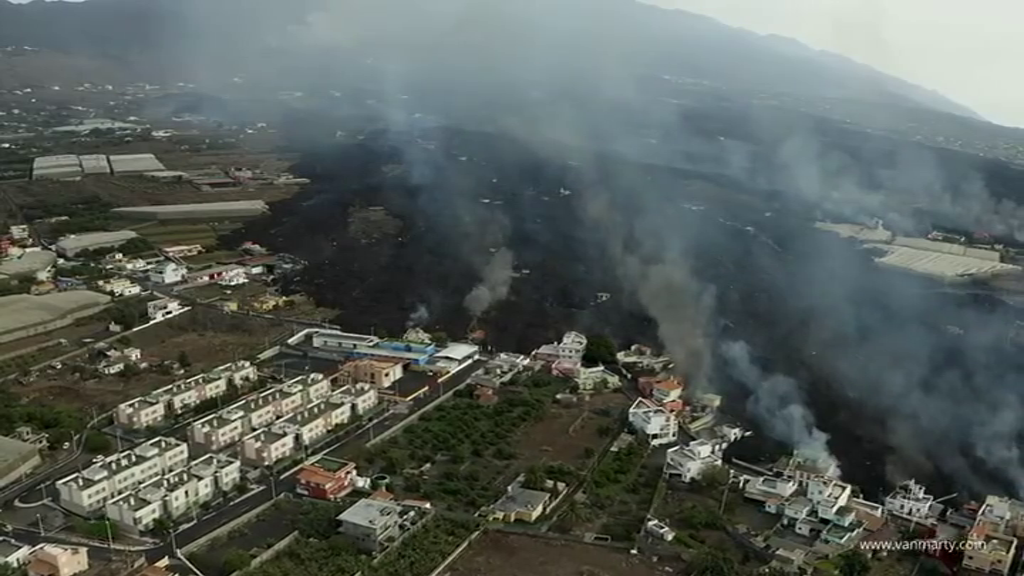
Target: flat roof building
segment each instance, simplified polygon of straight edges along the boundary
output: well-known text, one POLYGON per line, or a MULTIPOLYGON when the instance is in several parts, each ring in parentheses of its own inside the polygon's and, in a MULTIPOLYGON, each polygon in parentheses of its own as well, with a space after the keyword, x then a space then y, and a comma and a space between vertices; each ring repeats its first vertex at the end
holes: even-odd
POLYGON ((91 232, 67 237, 57 242, 55 248, 58 254, 67 258, 72 258, 82 250, 113 247, 119 246, 128 241, 139 237, 136 232, 129 230, 119 230, 104 232, 91 232))
POLYGON ((0 488, 17 480, 41 464, 38 446, 17 439, 4 436, 0 436, 0 488))
POLYGON ((399 537, 403 514, 401 506, 394 503, 368 498, 361 500, 340 514, 337 518, 339 525, 339 532, 360 549, 372 553, 378 552, 395 541, 399 537))
POLYGON ((260 216, 270 210, 264 201, 256 200, 254 201, 239 201, 170 205, 160 205, 117 208, 112 211, 116 214, 136 218, 152 220, 165 220, 211 218, 239 218, 260 216))
POLYGON ((115 175, 138 174, 149 172, 166 171, 166 167, 152 154, 132 154, 128 155, 110 155, 109 162, 112 170, 115 175))
POLYGON ((68 325, 79 319, 98 313, 107 307, 111 301, 111 296, 83 290, 69 291, 36 296, 28 295, 16 295, 0 297, 0 343, 6 342, 48 332, 68 325))

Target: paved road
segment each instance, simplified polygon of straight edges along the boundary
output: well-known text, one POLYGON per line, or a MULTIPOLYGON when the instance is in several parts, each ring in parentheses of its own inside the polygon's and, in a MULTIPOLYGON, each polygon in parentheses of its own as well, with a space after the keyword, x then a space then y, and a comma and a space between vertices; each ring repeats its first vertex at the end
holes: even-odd
MULTIPOLYGON (((466 383, 470 376, 484 365, 486 361, 478 360, 442 383, 433 383, 427 393, 414 400, 408 412, 390 412, 370 424, 344 432, 328 446, 324 446, 317 454, 347 454, 356 447, 365 444, 418 412, 442 395, 466 383)), ((200 519, 195 523, 180 530, 175 534, 174 543, 180 549, 200 539, 208 533, 265 504, 281 494, 294 492, 298 470, 294 469, 280 476, 268 479, 261 489, 242 500, 235 502, 200 519)), ((100 558, 109 558, 111 551, 106 545, 85 544, 55 535, 40 536, 36 531, 16 529, 12 537, 29 544, 45 541, 65 541, 86 546, 100 558)), ((72 463, 49 472, 34 482, 32 487, 18 493, 22 494, 36 488, 43 482, 54 480, 74 470, 76 466, 72 463)), ((171 542, 165 543, 146 549, 146 556, 152 561, 174 553, 171 542)))

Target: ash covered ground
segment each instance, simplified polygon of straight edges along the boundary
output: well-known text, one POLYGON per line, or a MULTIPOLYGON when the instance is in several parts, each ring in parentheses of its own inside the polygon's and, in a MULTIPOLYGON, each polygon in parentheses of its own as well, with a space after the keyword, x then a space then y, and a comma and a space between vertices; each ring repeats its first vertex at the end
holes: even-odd
POLYGON ((880 269, 856 246, 812 227, 816 213, 799 197, 758 189, 724 176, 632 161, 614 155, 445 127, 410 134, 383 132, 308 154, 297 170, 315 181, 307 192, 274 207, 272 216, 248 226, 243 235, 311 263, 294 285, 340 313, 336 321, 349 330, 399 333, 413 320, 455 336, 464 334, 471 320, 465 297, 482 283, 496 252, 511 251, 513 265, 505 272, 508 292, 490 302, 479 320, 496 349, 527 351, 569 329, 612 334, 620 344, 660 342, 696 386, 726 394, 732 412, 769 437, 839 459, 844 477, 873 497, 893 481, 913 475, 928 480, 934 491, 1017 489, 1019 426, 1013 416, 1021 400, 1014 379, 1024 368, 1014 337, 1016 311, 997 300, 965 296, 923 279, 880 269))

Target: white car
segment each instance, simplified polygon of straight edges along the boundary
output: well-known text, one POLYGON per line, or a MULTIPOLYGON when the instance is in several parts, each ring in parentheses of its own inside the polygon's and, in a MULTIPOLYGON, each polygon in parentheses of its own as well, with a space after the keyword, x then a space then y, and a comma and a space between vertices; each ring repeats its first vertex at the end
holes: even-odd
POLYGON ((93 463, 100 463, 104 460, 104 456, 101 455, 94 457, 92 460, 93 463))

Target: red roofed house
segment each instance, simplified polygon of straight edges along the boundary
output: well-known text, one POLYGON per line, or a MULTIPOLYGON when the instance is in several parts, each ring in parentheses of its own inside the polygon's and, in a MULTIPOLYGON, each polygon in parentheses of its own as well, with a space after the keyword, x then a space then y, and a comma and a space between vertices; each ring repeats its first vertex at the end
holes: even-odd
POLYGON ((658 404, 673 412, 683 409, 682 394, 685 388, 680 379, 674 376, 656 376, 654 377, 641 377, 638 382, 639 389, 642 395, 652 400, 658 404))
POLYGON ((356 475, 356 465, 350 462, 324 457, 311 464, 304 466, 298 475, 296 491, 302 495, 323 500, 332 501, 343 497, 353 490, 353 481, 356 475))

